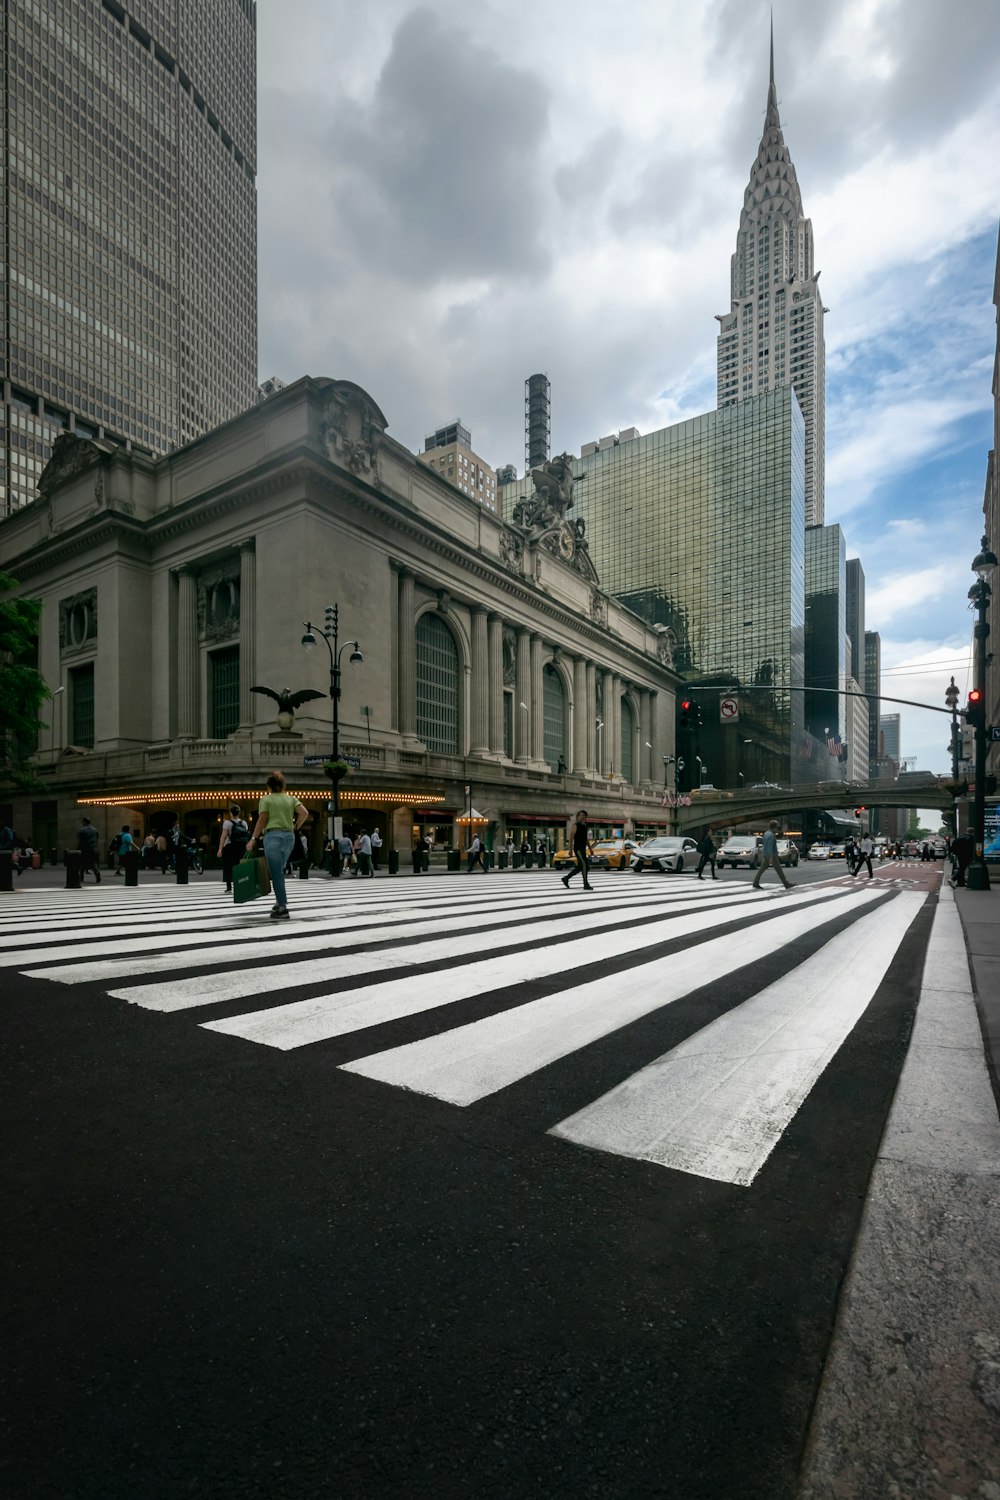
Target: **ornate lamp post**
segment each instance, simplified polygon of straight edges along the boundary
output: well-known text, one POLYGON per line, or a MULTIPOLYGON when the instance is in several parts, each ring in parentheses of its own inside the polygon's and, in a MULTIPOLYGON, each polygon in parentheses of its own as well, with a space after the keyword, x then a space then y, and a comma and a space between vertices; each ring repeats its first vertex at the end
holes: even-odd
MULTIPOLYGON (((330 680, 329 693, 332 703, 332 759, 335 763, 339 758, 339 705, 341 694, 341 656, 351 646, 350 665, 359 665, 363 660, 358 641, 348 642, 338 648, 339 604, 325 608, 325 627, 318 633, 310 621, 305 622, 305 631, 301 643, 306 652, 311 652, 317 644, 317 632, 327 645, 330 661, 330 680)), ((332 798, 328 834, 331 841, 338 840, 343 832, 339 812, 339 777, 332 780, 332 798)), ((339 874, 341 862, 335 856, 331 866, 335 874, 339 874)))
POLYGON ((952 783, 957 789, 953 796, 952 819, 953 833, 957 836, 957 797, 959 750, 958 705, 960 694, 953 675, 945 694, 945 703, 951 713, 952 727, 950 748, 952 764, 952 783))
POLYGON ((974 634, 976 644, 975 685, 977 692, 975 726, 975 777, 974 826, 975 856, 966 873, 968 889, 989 890, 990 882, 984 855, 985 824, 986 733, 985 712, 986 660, 986 643, 991 630, 985 616, 992 596, 989 581, 997 565, 997 558, 988 546, 988 538, 984 533, 980 551, 972 562, 972 569, 978 580, 970 589, 968 597, 972 601, 977 617, 974 634))

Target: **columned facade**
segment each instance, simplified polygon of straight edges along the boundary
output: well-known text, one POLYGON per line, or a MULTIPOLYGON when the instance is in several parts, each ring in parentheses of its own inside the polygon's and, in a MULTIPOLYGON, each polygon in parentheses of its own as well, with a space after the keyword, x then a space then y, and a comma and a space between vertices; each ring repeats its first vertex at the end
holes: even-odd
POLYGON ((178 573, 177 620, 177 738, 197 738, 200 734, 199 711, 199 655, 197 609, 197 573, 193 567, 182 567, 178 573))
POLYGON ((240 543, 240 606, 239 711, 240 729, 246 731, 252 729, 254 723, 255 701, 251 691, 257 680, 256 651, 256 549, 254 539, 248 539, 240 543))

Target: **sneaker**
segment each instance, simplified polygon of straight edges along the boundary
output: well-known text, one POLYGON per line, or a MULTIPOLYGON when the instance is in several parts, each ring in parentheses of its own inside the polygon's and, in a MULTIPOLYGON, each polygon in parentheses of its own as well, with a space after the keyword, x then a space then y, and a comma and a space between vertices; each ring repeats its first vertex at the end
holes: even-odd
POLYGON ((569 881, 570 877, 567 875, 560 878, 565 888, 569 889, 569 881))
POLYGON ((272 919, 285 919, 289 918, 289 912, 287 906, 276 906, 270 914, 272 919))

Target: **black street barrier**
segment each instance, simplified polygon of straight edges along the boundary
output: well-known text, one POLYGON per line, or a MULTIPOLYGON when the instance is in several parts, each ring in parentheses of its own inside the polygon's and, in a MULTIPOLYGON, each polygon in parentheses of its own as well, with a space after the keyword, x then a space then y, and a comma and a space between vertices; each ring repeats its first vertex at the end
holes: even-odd
POLYGON ((502 870, 508 867, 508 853, 504 850, 499 852, 497 857, 498 863, 498 868, 502 870))
POLYGON ((66 869, 66 889, 81 889, 81 881, 82 855, 80 850, 65 850, 64 855, 64 861, 66 869))
POLYGON ((49 863, 54 866, 58 863, 58 850, 54 848, 49 849, 49 863))
POLYGON ((511 855, 511 865, 513 869, 520 869, 522 864, 522 855, 516 851, 511 855))
POLYGON ((133 849, 122 856, 121 862, 124 873, 124 880, 125 886, 138 886, 138 878, 140 859, 138 851, 133 849))
POLYGON ((0 851, 0 892, 12 892, 14 888, 13 883, 13 850, 8 850, 0 851))
POLYGON ((414 875, 418 875, 422 873, 423 859, 422 851, 415 850, 412 857, 412 871, 414 875))
POLYGON ((179 845, 176 851, 175 861, 176 873, 176 884, 189 884, 188 869, 188 860, 187 853, 183 846, 179 845))
POLYGON ((461 867, 461 851, 454 849, 447 850, 447 868, 449 873, 459 872, 461 867))
POLYGON ((303 860, 298 862, 298 872, 300 880, 307 880, 309 877, 309 860, 303 860))
POLYGON ((397 875, 399 870, 399 852, 391 849, 388 853, 388 860, 387 869, 389 875, 397 875))

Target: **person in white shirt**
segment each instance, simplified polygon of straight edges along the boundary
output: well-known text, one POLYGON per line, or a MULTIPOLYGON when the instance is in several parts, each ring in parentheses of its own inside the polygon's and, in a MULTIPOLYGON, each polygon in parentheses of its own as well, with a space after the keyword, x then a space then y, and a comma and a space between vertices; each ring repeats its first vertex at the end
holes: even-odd
POLYGON ((370 836, 367 832, 362 832, 356 840, 354 849, 357 865, 356 875, 373 878, 374 873, 372 863, 372 844, 370 836))
POLYGON ((475 835, 469 847, 467 873, 471 874, 477 862, 481 867, 484 874, 488 872, 484 857, 482 842, 478 835, 475 835))
POLYGON ((873 874, 871 859, 874 847, 870 836, 866 834, 861 840, 858 849, 856 861, 851 876, 856 877, 863 864, 867 865, 869 880, 873 874))
POLYGON ((377 828, 373 828, 370 836, 372 864, 374 871, 378 868, 379 853, 382 847, 382 840, 377 828))

